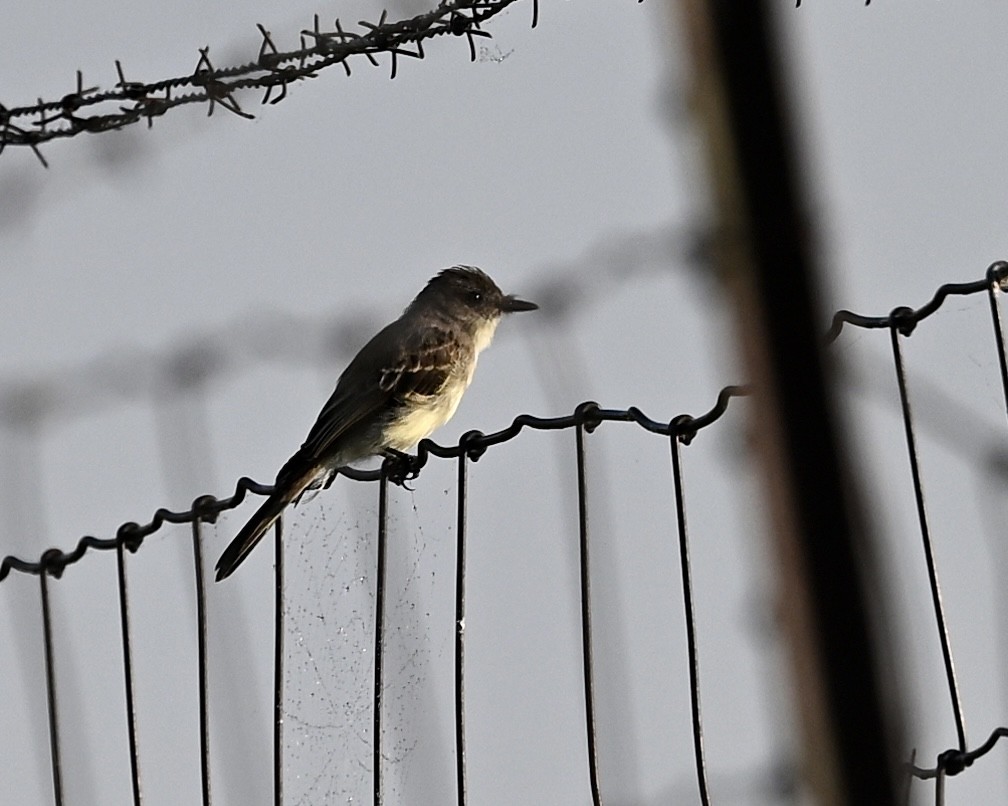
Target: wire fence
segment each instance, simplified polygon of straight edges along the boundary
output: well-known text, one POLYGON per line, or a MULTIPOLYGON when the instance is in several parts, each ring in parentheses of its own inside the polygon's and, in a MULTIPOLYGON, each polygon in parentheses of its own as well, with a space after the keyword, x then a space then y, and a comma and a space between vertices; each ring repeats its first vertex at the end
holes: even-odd
MULTIPOLYGON (((701 803, 710 804, 702 728, 700 666, 688 537, 682 449, 702 432, 717 425, 735 398, 755 391, 738 385, 723 388, 711 409, 697 416, 681 415, 668 421, 653 420, 637 408, 611 409, 586 401, 567 416, 548 418, 520 415, 506 429, 492 433, 468 432, 454 445, 443 446, 424 439, 410 468, 420 473, 431 457, 457 462, 455 504, 454 709, 455 792, 458 804, 467 804, 465 684, 466 552, 467 506, 470 467, 490 449, 519 437, 526 429, 575 432, 573 463, 576 473, 585 764, 595 806, 602 804, 594 697, 596 663, 593 642, 591 591, 591 543, 588 525, 589 488, 585 479, 585 445, 589 435, 604 423, 627 422, 669 443, 672 493, 674 500, 688 662, 688 679, 696 785, 701 803)), ((203 804, 210 804, 207 623, 203 553, 205 525, 214 523, 220 514, 238 507, 248 494, 269 495, 272 487, 242 477, 230 497, 200 496, 186 511, 157 510, 148 524, 124 523, 113 538, 83 537, 70 552, 51 548, 34 561, 6 555, 0 563, 0 582, 15 574, 38 576, 52 785, 56 806, 64 804, 64 764, 55 663, 56 646, 50 606, 51 586, 93 550, 116 552, 119 630, 122 644, 125 709, 133 803, 139 805, 143 796, 138 763, 143 750, 137 738, 134 699, 134 669, 127 553, 138 552, 146 539, 167 524, 191 524, 194 593, 196 605, 200 759, 203 804)), ((1008 737, 1008 726, 993 726, 985 742, 969 745, 928 520, 913 416, 903 360, 903 344, 921 322, 935 313, 950 296, 987 294, 1005 406, 1008 413, 1008 367, 998 295, 1008 290, 1008 262, 996 262, 977 282, 943 285, 929 302, 917 309, 898 307, 886 316, 873 317, 839 310, 826 337, 832 342, 845 327, 887 330, 889 337, 920 533, 956 737, 954 746, 938 754, 933 766, 917 765, 915 754, 905 768, 908 803, 913 781, 933 781, 935 803, 944 803, 946 778, 960 774, 1008 737)), ((384 676, 386 555, 388 524, 388 483, 403 472, 388 460, 376 471, 345 470, 352 479, 378 483, 378 518, 374 528, 376 559, 372 720, 372 792, 375 804, 383 803, 382 698, 384 676)), ((284 667, 285 581, 283 519, 274 531, 273 800, 278 806, 284 802, 284 667)))

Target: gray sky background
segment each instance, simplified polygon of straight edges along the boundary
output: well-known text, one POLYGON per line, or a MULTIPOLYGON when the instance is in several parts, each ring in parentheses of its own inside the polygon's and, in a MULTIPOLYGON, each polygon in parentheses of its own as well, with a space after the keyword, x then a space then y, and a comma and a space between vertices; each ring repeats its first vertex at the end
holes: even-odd
MULTIPOLYGON (((721 387, 744 379, 732 346, 733 326, 716 285, 684 257, 706 207, 700 144, 687 112, 688 68, 670 2, 541 1, 539 28, 530 30, 531 3, 519 3, 486 26, 496 37, 473 65, 463 39, 431 42, 424 62, 401 61, 397 80, 363 62, 295 86, 277 107, 241 98, 257 120, 180 109, 144 127, 49 144, 47 172, 26 149, 0 154, 0 403, 4 420, 0 553, 31 557, 167 507, 181 510, 202 494, 229 495, 239 475, 267 481, 303 438, 344 363, 372 331, 396 315, 435 270, 458 262, 481 265, 506 289, 543 302, 542 312, 505 322, 454 420, 434 436, 445 445, 469 429, 498 430, 517 414, 564 415, 585 398, 616 407, 636 405, 658 420, 707 410, 721 387), (166 366, 210 368, 207 382, 189 390, 162 384, 166 366)), ((942 282, 976 280, 1005 249, 1005 12, 993 3, 812 2, 779 4, 786 63, 796 91, 829 291, 822 313, 842 307, 873 315, 924 303, 942 282)), ((579 664, 573 434, 527 434, 472 466, 467 674, 469 793, 475 804, 587 802, 579 664)), ((615 423, 589 437, 602 780, 608 804, 694 803, 685 656, 666 442, 615 423)), ((1005 421, 985 296, 951 300, 906 343, 931 519, 972 747, 1008 720, 1004 692, 1004 506, 990 457, 1005 448, 1005 421)), ((716 804, 778 803, 772 772, 788 762, 795 742, 787 676, 777 643, 756 478, 746 460, 744 402, 684 451, 712 795, 716 804)), ((289 518, 287 789, 290 803, 369 803, 374 487, 342 480, 289 518)), ((190 72, 205 44, 217 66, 252 59, 261 21, 284 48, 312 18, 378 19, 370 3, 105 3, 6 8, 0 101, 9 106, 67 94, 79 67, 87 84, 111 85, 117 57, 130 78, 151 79, 190 72)), ((432 461, 412 492, 393 491, 385 750, 389 803, 452 803, 451 668, 454 464, 432 461)), ((833 349, 843 365, 851 429, 885 556, 919 763, 955 744, 919 543, 886 333, 847 331, 833 349)), ((129 560, 145 804, 197 802, 199 784, 189 529, 163 529, 129 560)), ((91 555, 53 584, 67 804, 125 803, 129 797, 113 555, 91 555)), ((233 579, 209 591, 212 784, 217 805, 270 803, 271 556, 264 546, 233 579)), ((36 580, 15 575, 0 585, 0 755, 14 803, 51 800, 36 580)), ((948 786, 948 803, 980 803, 1005 790, 1006 756, 1000 748, 948 786)), ((204 546, 209 567, 251 509, 249 504, 207 529, 204 546)), ((406 17, 426 4, 401 1, 389 12, 406 17)), ((931 788, 916 785, 914 803, 932 802, 931 788)))

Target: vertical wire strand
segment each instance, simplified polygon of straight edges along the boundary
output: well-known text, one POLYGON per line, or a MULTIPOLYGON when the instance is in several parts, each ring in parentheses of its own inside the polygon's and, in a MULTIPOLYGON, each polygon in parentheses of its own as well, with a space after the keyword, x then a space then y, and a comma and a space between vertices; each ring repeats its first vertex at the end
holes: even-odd
POLYGON ((62 806, 63 800, 62 766, 60 753, 53 649, 51 615, 47 581, 49 575, 43 567, 39 575, 41 604, 43 620, 43 631, 49 730, 54 802, 57 806, 62 806))
POLYGON ((688 656, 693 740, 698 787, 702 806, 710 806, 704 754, 699 681, 699 667, 687 531, 679 439, 673 433, 670 437, 670 448, 676 503, 677 524, 688 656))
POLYGON ((1008 360, 1006 354, 1004 337, 999 305, 997 300, 994 281, 988 283, 987 291, 995 337, 1001 379, 1006 408, 1008 413, 1008 360))
POLYGON ((274 806, 282 806, 283 798, 283 723, 284 715, 283 704, 284 682, 284 575, 282 531, 283 517, 276 520, 275 529, 274 565, 275 573, 274 656, 274 715, 273 738, 273 782, 274 806))
POLYGON ((909 764, 906 768, 903 776, 901 796, 899 803, 903 806, 910 806, 911 801, 912 787, 914 779, 913 770, 916 760, 916 748, 912 748, 909 764))
POLYGON ((387 511, 387 473, 383 464, 379 487, 379 499, 376 576, 375 627, 373 717, 373 780, 374 806, 381 806, 382 800, 381 741, 382 709, 382 682, 384 610, 386 563, 387 511))
POLYGON ((201 770, 202 806, 210 806, 209 736, 207 703, 208 697, 206 640, 207 628, 204 575, 201 539, 201 521, 199 516, 192 521, 192 533, 197 609, 197 629, 199 709, 201 770))
POLYGON ((590 570, 588 537, 587 492, 584 441, 584 425, 579 422, 576 428, 576 451, 579 529, 579 549, 583 666, 588 761, 593 806, 601 806, 601 800, 598 773, 593 677, 593 662, 590 593, 590 570))
POLYGON ((457 539, 456 562, 455 643, 454 669, 455 699, 456 786, 458 806, 465 806, 467 797, 466 788, 465 740, 464 655, 465 607, 466 530, 467 520, 467 456, 463 451, 458 460, 457 501, 457 516, 456 529, 457 539))
POLYGON ((946 622, 925 506, 914 431, 899 338, 899 328, 895 325, 890 328, 891 341, 905 433, 914 489, 918 517, 928 574, 936 622, 940 639, 947 681, 960 750, 966 752, 966 739, 964 721, 946 622))
POLYGON ((137 731, 132 672, 132 660, 126 574, 125 569, 125 547, 121 541, 116 545, 120 622, 123 652, 123 663, 127 724, 130 759, 131 782, 134 806, 140 806, 142 801, 139 774, 137 731))

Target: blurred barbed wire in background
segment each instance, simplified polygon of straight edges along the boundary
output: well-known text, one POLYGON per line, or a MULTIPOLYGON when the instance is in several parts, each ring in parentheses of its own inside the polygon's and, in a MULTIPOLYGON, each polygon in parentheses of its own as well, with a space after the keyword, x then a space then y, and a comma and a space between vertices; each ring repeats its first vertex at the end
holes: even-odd
MULTIPOLYGON (((205 386, 254 365, 275 363, 293 367, 334 365, 358 349, 377 328, 385 312, 342 310, 321 316, 309 317, 276 311, 260 312, 238 319, 221 328, 157 350, 119 348, 76 366, 0 376, 0 425, 12 430, 32 430, 50 421, 73 418, 133 400, 156 399, 205 386)), ((528 293, 540 303, 543 323, 556 326, 645 273, 657 274, 702 262, 707 235, 699 228, 669 224, 638 232, 607 235, 587 250, 587 254, 567 262, 545 265, 533 271, 528 293)))

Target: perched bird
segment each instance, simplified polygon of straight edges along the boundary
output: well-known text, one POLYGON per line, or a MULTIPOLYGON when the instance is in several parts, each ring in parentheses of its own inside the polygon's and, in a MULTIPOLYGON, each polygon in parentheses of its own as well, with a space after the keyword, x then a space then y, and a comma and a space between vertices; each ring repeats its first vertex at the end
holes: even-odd
POLYGON ((450 419, 472 379, 480 352, 489 345, 503 313, 536 310, 537 305, 502 293, 492 279, 477 267, 457 266, 436 274, 398 319, 381 330, 357 354, 339 377, 334 391, 299 450, 278 471, 274 491, 223 552, 215 567, 218 582, 231 575, 291 502, 296 503, 304 492, 329 485, 339 467, 373 455, 401 455, 450 419))

